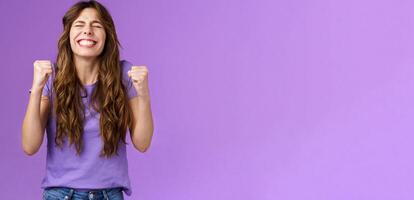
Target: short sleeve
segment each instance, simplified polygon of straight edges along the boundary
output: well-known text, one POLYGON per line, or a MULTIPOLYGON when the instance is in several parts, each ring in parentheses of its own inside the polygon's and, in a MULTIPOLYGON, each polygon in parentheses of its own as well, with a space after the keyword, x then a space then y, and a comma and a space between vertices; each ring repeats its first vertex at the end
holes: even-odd
POLYGON ((131 99, 137 96, 138 94, 136 90, 133 85, 131 78, 128 76, 128 72, 131 68, 133 66, 130 62, 126 60, 122 60, 121 62, 122 74, 123 83, 127 90, 128 95, 128 99, 131 99))

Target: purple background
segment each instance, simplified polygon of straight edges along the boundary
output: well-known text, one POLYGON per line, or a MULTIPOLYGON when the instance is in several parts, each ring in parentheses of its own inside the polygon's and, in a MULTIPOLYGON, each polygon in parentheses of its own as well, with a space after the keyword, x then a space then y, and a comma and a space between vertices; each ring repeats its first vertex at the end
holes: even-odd
MULTIPOLYGON (((312 1, 300 0, 222 0, 196 1, 192 0, 112 1, 103 1, 113 15, 123 49, 122 57, 137 65, 148 65, 155 129, 151 149, 143 154, 128 146, 129 170, 133 188, 133 196, 125 199, 218 200, 233 199, 336 200, 399 199, 414 199, 413 143, 414 139, 414 77, 414 2, 406 0, 316 0, 312 1)), ((75 1, 0 1, 0 51, 1 61, 0 86, 3 93, 1 98, 0 177, 1 199, 41 199, 40 183, 45 169, 45 141, 39 152, 31 157, 24 155, 21 146, 21 125, 28 100, 28 90, 31 85, 34 59, 55 59, 63 14, 75 1)))

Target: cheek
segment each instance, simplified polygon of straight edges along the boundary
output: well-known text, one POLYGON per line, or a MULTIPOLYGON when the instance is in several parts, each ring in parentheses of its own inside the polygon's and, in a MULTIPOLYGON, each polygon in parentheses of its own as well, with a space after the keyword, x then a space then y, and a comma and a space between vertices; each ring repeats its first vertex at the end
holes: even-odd
POLYGON ((75 36, 74 32, 71 31, 69 34, 69 38, 71 46, 73 47, 75 45, 74 40, 75 36))
POLYGON ((102 34, 99 35, 99 36, 101 43, 101 44, 102 49, 105 45, 106 38, 106 34, 104 33, 102 34))
POLYGON ((106 35, 105 32, 101 32, 103 33, 99 33, 99 37, 103 44, 104 44, 106 39, 106 35))

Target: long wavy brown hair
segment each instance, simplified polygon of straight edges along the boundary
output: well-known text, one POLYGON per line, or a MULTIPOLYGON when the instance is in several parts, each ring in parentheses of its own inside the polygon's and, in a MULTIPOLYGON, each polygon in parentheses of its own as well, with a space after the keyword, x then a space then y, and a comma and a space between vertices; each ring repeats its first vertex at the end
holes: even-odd
POLYGON ((122 83, 122 72, 119 55, 119 50, 120 44, 117 37, 114 23, 110 14, 104 6, 95 1, 80 1, 71 7, 65 14, 63 18, 63 31, 58 42, 58 53, 56 63, 56 76, 53 83, 53 88, 55 92, 55 102, 53 107, 55 111, 56 119, 57 131, 55 139, 57 146, 62 147, 64 138, 68 137, 70 146, 75 145, 76 153, 79 156, 83 148, 82 139, 84 121, 85 117, 84 107, 82 100, 81 93, 86 91, 77 75, 73 59, 73 53, 71 49, 69 35, 70 29, 73 23, 85 8, 92 8, 96 10, 99 16, 107 36, 102 53, 98 57, 99 62, 98 79, 94 90, 91 95, 92 108, 96 110, 100 115, 100 132, 104 145, 99 156, 111 157, 115 154, 118 155, 118 147, 121 140, 126 145, 125 137, 127 129, 131 122, 131 112, 129 107, 126 88, 122 83))

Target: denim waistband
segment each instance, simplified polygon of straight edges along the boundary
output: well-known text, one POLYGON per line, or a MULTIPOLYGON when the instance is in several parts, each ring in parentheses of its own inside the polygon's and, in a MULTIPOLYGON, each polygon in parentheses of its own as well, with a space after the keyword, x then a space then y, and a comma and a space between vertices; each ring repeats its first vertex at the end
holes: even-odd
POLYGON ((117 191, 122 190, 122 187, 111 188, 97 189, 82 189, 78 188, 62 187, 49 187, 45 189, 58 189, 65 192, 71 192, 73 189, 73 192, 79 192, 83 193, 94 192, 100 192, 107 191, 105 192, 115 191, 113 190, 117 191))
POLYGON ((94 196, 99 197, 104 197, 104 199, 108 199, 108 195, 109 197, 112 192, 117 192, 122 191, 122 187, 113 188, 97 189, 81 189, 65 187, 47 187, 46 190, 58 192, 65 200, 67 199, 71 199, 72 197, 73 196, 88 197, 92 200, 94 196))

